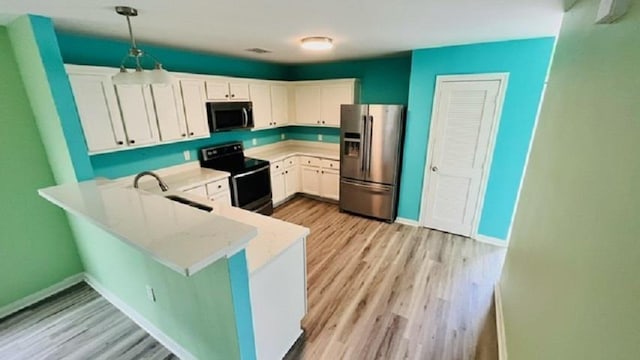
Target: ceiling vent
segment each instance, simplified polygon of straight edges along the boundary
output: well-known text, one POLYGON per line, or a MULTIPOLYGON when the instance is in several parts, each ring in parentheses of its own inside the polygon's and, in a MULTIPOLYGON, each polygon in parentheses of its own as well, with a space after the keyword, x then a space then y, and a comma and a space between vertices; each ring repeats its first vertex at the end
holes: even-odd
POLYGON ((269 53, 273 52, 265 49, 259 48, 248 48, 250 49, 245 49, 246 51, 251 52, 258 54, 263 54, 269 53))

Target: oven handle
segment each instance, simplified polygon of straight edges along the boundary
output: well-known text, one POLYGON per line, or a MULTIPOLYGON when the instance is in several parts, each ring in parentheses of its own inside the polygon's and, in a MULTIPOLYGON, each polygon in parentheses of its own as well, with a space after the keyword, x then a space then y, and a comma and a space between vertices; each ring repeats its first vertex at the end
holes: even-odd
POLYGON ((246 108, 244 107, 242 108, 243 118, 243 127, 247 127, 248 125, 248 113, 246 108))
POLYGON ((243 173, 232 176, 232 178, 239 178, 251 175, 262 171, 267 170, 270 168, 270 165, 271 164, 267 165, 258 169, 250 171, 250 172, 243 173))

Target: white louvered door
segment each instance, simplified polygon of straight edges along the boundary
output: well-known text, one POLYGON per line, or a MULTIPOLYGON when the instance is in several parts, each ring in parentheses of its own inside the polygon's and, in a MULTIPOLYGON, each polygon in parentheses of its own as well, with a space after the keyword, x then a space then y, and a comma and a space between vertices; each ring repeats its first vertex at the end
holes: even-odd
POLYGON ((490 170, 485 168, 492 136, 496 123, 497 104, 502 80, 486 80, 484 81, 440 81, 437 88, 437 97, 429 141, 429 161, 425 167, 426 190, 423 201, 422 226, 471 237, 478 204, 480 200, 483 172, 490 170))

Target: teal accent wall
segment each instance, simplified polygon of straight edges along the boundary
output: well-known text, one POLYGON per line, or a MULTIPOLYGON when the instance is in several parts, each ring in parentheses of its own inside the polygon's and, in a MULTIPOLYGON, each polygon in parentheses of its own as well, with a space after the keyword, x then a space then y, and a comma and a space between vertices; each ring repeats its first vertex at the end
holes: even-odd
POLYGON ((292 140, 311 141, 331 143, 338 144, 340 141, 340 129, 334 128, 318 127, 314 127, 292 126, 287 128, 286 133, 286 138, 292 140), (323 137, 322 141, 318 140, 318 135, 322 135, 323 137))
MULTIPOLYGON (((180 49, 156 46, 139 43, 138 46, 159 59, 167 70, 192 73, 278 80, 286 80, 288 76, 288 66, 266 62, 180 49)), ((125 41, 110 39, 58 31, 57 36, 61 54, 65 63, 84 65, 119 67, 123 57, 131 46, 125 41)), ((147 69, 152 65, 147 64, 147 69)))
POLYGON ((417 50, 413 52, 408 111, 400 193, 399 217, 415 220, 419 218, 422 189, 436 77, 440 75, 468 74, 507 72, 509 76, 507 91, 497 136, 478 232, 482 235, 506 240, 508 234, 533 130, 555 40, 553 37, 531 39, 417 50))
POLYGON ((229 258, 228 263, 233 301, 234 305, 234 314, 240 351, 240 358, 243 360, 256 360, 255 335, 254 337, 253 321, 250 297, 249 279, 248 266, 246 256, 246 251, 243 250, 229 258))
POLYGON ((75 174, 78 181, 93 179, 93 171, 90 163, 79 117, 76 109, 72 91, 61 56, 56 36, 51 19, 46 17, 29 15, 34 35, 51 92, 67 143, 67 147, 75 170, 75 174))
POLYGON ((289 68, 289 80, 316 80, 342 78, 359 78, 361 87, 360 96, 360 103, 401 104, 408 104, 409 87, 411 68, 411 54, 404 54, 399 56, 359 60, 341 61, 324 63, 295 65, 289 68))
POLYGON ((270 144, 281 141, 281 135, 287 131, 283 128, 254 131, 235 131, 215 133, 209 138, 197 140, 122 151, 91 156, 91 162, 96 176, 110 178, 116 178, 135 174, 145 170, 152 170, 185 163, 183 152, 188 150, 192 159, 188 161, 198 161, 198 149, 207 146, 236 141, 241 141, 245 148, 270 144), (253 139, 256 139, 256 145, 253 145, 253 139))
POLYGON ((28 18, 24 17, 17 25, 11 25, 14 39, 10 38, 9 29, 0 26, 0 71, 3 75, 0 84, 0 153, 2 168, 0 195, 2 202, 0 209, 0 228, 2 232, 0 238, 0 314, 3 307, 79 273, 83 270, 64 212, 42 201, 37 194, 37 189, 54 185, 55 181, 39 131, 13 47, 35 49, 34 40, 22 33, 22 29, 30 27, 28 18))

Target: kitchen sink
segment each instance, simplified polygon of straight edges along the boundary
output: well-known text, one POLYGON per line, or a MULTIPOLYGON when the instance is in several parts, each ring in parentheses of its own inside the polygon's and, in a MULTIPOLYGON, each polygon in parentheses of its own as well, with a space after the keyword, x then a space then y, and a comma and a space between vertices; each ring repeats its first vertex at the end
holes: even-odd
POLYGON ((175 195, 167 195, 166 198, 176 202, 190 206, 200 210, 208 212, 212 212, 213 208, 209 206, 198 203, 182 197, 175 195))

